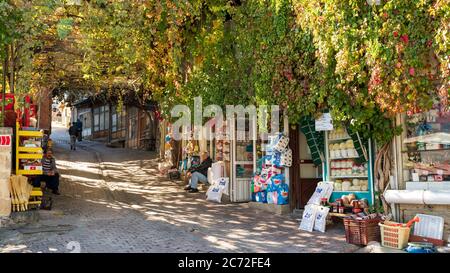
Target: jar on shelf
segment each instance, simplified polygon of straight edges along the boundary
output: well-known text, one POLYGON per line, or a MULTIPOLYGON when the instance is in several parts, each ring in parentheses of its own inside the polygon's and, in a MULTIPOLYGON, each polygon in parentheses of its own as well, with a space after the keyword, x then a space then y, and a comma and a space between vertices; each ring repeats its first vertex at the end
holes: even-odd
POLYGON ((355 163, 351 160, 348 160, 347 162, 347 166, 348 168, 352 168, 353 167, 353 163, 355 163))
POLYGON ((347 180, 343 182, 342 185, 342 191, 349 191, 352 184, 350 181, 347 180))
POLYGON ((338 208, 337 203, 332 203, 332 210, 334 213, 338 213, 339 209, 339 206, 338 208))

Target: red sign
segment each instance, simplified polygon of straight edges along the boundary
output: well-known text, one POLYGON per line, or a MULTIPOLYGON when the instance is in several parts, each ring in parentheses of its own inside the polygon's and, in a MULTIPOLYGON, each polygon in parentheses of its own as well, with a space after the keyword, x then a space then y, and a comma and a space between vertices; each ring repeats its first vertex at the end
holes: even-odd
POLYGON ((0 138, 0 146, 11 146, 11 136, 9 135, 1 135, 0 138))

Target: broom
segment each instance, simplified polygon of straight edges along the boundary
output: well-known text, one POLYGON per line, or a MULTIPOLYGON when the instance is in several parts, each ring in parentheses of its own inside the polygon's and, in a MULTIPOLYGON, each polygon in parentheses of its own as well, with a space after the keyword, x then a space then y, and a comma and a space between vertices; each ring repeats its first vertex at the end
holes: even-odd
POLYGON ((19 211, 25 211, 24 202, 24 189, 22 177, 21 175, 17 176, 16 177, 16 188, 19 201, 19 211))
POLYGON ((12 207, 12 211, 15 211, 15 206, 16 202, 15 197, 13 183, 13 179, 14 175, 11 175, 9 180, 10 190, 11 201, 12 207))
POLYGON ((10 177, 11 193, 11 198, 13 206, 12 205, 13 211, 18 211, 19 203, 17 191, 16 186, 16 177, 17 176, 13 175, 10 177))
POLYGON ((21 178, 23 182, 25 190, 24 192, 25 192, 24 200, 25 204, 25 209, 28 210, 28 205, 32 189, 33 189, 33 187, 28 181, 28 177, 22 176, 21 178))
POLYGON ((19 211, 24 211, 24 201, 23 197, 24 197, 21 177, 20 175, 16 177, 16 185, 17 193, 19 201, 19 211))
POLYGON ((21 201, 21 207, 22 211, 28 210, 28 204, 30 193, 30 186, 31 186, 28 182, 28 178, 24 176, 20 175, 19 178, 20 184, 19 182, 20 187, 21 201))

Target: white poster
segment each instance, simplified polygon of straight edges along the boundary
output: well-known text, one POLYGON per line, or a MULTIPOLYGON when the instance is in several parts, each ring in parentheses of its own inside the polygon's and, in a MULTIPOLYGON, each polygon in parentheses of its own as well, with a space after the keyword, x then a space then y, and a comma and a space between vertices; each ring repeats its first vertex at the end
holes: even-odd
POLYGON ((330 113, 323 113, 319 118, 315 120, 315 130, 318 131, 332 131, 334 127, 333 128, 332 118, 330 113))
POLYGON ((310 205, 306 205, 305 208, 301 222, 299 228, 301 230, 303 230, 311 232, 313 231, 314 225, 315 220, 317 211, 319 207, 320 206, 318 206, 311 204, 310 205))

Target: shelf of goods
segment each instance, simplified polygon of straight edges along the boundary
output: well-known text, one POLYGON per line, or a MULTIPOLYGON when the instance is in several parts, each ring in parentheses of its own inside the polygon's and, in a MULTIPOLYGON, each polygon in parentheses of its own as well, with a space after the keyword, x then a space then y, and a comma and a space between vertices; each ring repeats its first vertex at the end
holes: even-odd
MULTIPOLYGON (((355 148, 354 137, 350 136, 346 129, 340 128, 336 129, 325 134, 326 142, 326 176, 328 180, 334 182, 334 190, 329 201, 333 202, 345 195, 353 193, 357 199, 367 199, 371 205, 373 202, 371 171, 372 157, 368 156, 368 162, 361 162, 357 147, 355 148)), ((362 149, 368 150, 371 156, 371 151, 370 142, 364 143, 361 142, 362 149)))
POLYGON ((43 138, 43 133, 39 131, 30 131, 21 130, 19 123, 17 123, 16 138, 16 175, 43 175, 42 167, 40 162, 43 157, 43 149, 40 147, 41 143, 39 139, 43 138))
MULTIPOLYGON (((238 128, 239 122, 242 122, 242 120, 233 119, 225 125, 229 126, 233 136, 229 141, 230 146, 225 145, 223 146, 229 148, 230 174, 230 198, 231 202, 246 202, 251 201, 251 180, 256 168, 256 140, 250 138, 250 133, 248 130, 244 132, 239 132, 238 128)), ((253 121, 253 131, 256 127, 256 121, 244 120, 246 125, 253 121)), ((227 156, 225 149, 224 151, 224 157, 227 156)), ((245 128, 249 128, 251 126, 245 126, 245 128)), ((255 130, 252 134, 256 135, 255 130)))
POLYGON ((409 177, 405 177, 406 189, 417 190, 421 189, 432 190, 450 190, 450 186, 448 182, 450 178, 450 112, 437 102, 430 111, 412 114, 406 116, 405 129, 407 133, 402 150, 403 158, 403 169, 407 172, 409 177))

